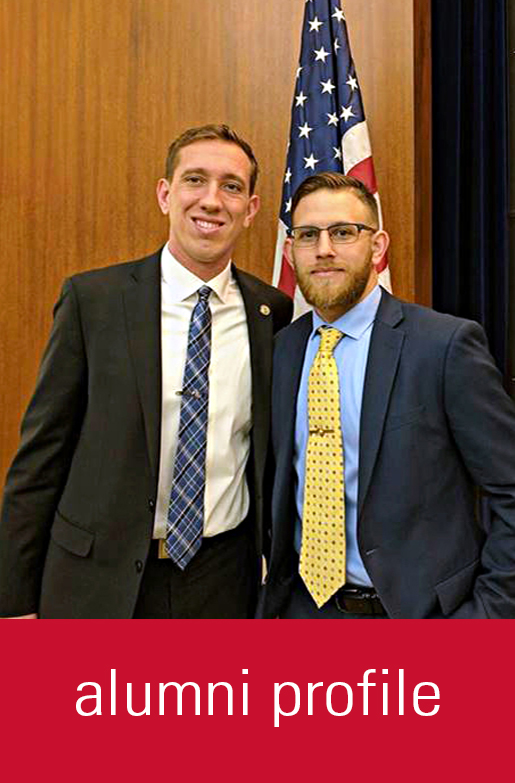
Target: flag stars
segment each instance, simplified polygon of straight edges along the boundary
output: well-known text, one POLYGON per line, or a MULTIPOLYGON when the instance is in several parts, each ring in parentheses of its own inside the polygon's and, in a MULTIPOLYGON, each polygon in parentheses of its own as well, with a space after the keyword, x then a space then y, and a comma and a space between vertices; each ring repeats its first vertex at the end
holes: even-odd
POLYGON ((334 50, 336 54, 341 47, 341 46, 337 38, 335 38, 334 41, 334 50))
POLYGON ((309 138, 309 134, 313 129, 312 128, 308 126, 307 122, 302 126, 298 126, 298 130, 300 131, 299 135, 299 139, 304 137, 305 138, 309 138))
POLYGON ((338 126, 338 118, 337 114, 333 113, 327 113, 327 117, 329 118, 327 123, 329 126, 334 125, 334 126, 338 126))
POLYGON ((342 10, 336 6, 335 5, 334 12, 331 17, 334 18, 339 22, 344 22, 345 18, 344 14, 342 10))
POLYGON ((358 88, 358 84, 356 78, 350 75, 346 83, 350 87, 351 91, 357 90, 358 88))
POLYGON ((314 170, 316 165, 319 161, 319 159, 316 159, 312 153, 309 157, 304 157, 305 165, 305 169, 310 169, 314 170))
POLYGON ((312 31, 318 32, 323 23, 322 21, 318 20, 317 16, 311 21, 308 20, 310 27, 309 32, 314 32, 312 31))
POLYGON ((316 54, 315 61, 322 61, 325 65, 325 61, 329 54, 329 53, 325 51, 324 47, 323 46, 318 50, 314 50, 315 56, 316 54))
POLYGON ((291 198, 287 200, 285 204, 285 212, 287 213, 291 211, 292 204, 292 200, 291 198))
POLYGON ((352 107, 350 105, 346 107, 342 106, 341 117, 343 119, 347 122, 349 121, 350 117, 355 117, 355 116, 352 110, 352 107))
POLYGON ((342 153, 341 149, 337 147, 333 147, 334 153, 333 159, 342 160, 342 153))
POLYGON ((291 168, 288 167, 287 171, 286 171, 284 180, 285 184, 289 184, 291 182, 292 174, 291 168))
POLYGON ((332 79, 328 79, 326 82, 322 81, 320 83, 322 86, 322 94, 327 93, 332 96, 332 91, 336 89, 334 84, 333 86, 332 79))
POLYGON ((299 77, 303 69, 303 66, 298 66, 296 73, 296 79, 298 80, 299 77))
POLYGON ((299 106, 303 107, 306 100, 307 100, 307 96, 304 95, 304 94, 302 90, 295 98, 296 102, 296 107, 300 107, 299 106))

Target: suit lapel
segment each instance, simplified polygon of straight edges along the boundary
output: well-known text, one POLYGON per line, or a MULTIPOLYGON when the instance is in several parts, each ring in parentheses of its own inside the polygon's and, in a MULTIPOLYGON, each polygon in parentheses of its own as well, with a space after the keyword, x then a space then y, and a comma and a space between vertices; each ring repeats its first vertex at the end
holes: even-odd
POLYGON ((313 327, 312 315, 309 311, 290 326, 287 344, 287 356, 277 355, 277 363, 273 372, 277 374, 277 383, 273 385, 279 390, 280 395, 279 399, 275 398, 273 402, 280 414, 276 419, 279 423, 282 431, 289 437, 292 453, 295 434, 297 403, 297 399, 305 356, 306 346, 313 327))
POLYGON ((369 487, 382 435, 387 410, 404 340, 404 332, 395 328, 403 318, 401 303, 383 291, 381 300, 371 338, 364 386, 360 427, 359 489, 358 506, 358 514, 361 514, 363 503, 369 487))
POLYGON ((143 412, 147 445, 152 472, 157 481, 159 458, 162 386, 161 369, 161 297, 160 274, 160 251, 144 260, 132 271, 130 279, 122 293, 123 297, 129 345, 143 412))
POLYGON ((241 291, 246 312, 249 338, 252 382, 252 398, 253 438, 254 452, 257 475, 256 480, 260 483, 268 443, 270 408, 270 384, 272 360, 273 332, 273 318, 270 306, 257 291, 251 277, 242 272, 233 266, 232 271, 241 291))

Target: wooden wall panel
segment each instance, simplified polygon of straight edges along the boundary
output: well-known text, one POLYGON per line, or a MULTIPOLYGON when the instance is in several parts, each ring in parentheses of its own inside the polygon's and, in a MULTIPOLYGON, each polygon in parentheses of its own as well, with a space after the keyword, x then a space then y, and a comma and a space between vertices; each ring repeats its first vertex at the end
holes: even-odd
MULTIPOLYGON (((139 256, 156 248, 165 240, 167 228, 155 202, 155 182, 161 174, 169 141, 186 127, 213 121, 229 122, 251 141, 263 168, 259 188, 264 203, 255 225, 240 243, 235 257, 241 266, 270 281, 272 272, 276 225, 304 0, 81 0, 0 0, 0 251, 0 480, 16 446, 19 421, 33 387, 38 363, 50 327, 52 306, 64 277, 73 272, 139 256)), ((392 235, 391 266, 394 289, 403 298, 429 301, 429 261, 428 100, 429 0, 343 0, 370 129, 386 225, 392 235), (419 187, 419 172, 427 174, 419 187)))

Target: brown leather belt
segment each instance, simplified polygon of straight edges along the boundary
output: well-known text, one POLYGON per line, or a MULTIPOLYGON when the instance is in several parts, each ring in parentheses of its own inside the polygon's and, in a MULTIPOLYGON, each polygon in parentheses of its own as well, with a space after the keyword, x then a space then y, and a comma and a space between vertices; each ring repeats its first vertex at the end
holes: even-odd
POLYGON ((378 615, 387 617, 387 613, 382 604, 374 588, 363 587, 355 585, 345 584, 335 595, 335 603, 338 610, 344 613, 378 615))

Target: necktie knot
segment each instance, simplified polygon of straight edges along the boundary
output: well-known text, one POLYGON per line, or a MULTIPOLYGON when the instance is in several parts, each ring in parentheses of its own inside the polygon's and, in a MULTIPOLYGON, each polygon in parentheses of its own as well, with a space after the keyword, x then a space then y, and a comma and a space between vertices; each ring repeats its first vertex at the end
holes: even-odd
POLYGON ((198 294, 199 302, 207 303, 207 302, 212 291, 212 289, 208 286, 203 286, 198 290, 198 294))
POLYGON ((320 352, 332 354, 336 346, 343 337, 343 333, 334 328, 328 327, 320 327, 318 331, 321 338, 320 346, 319 348, 320 352))

